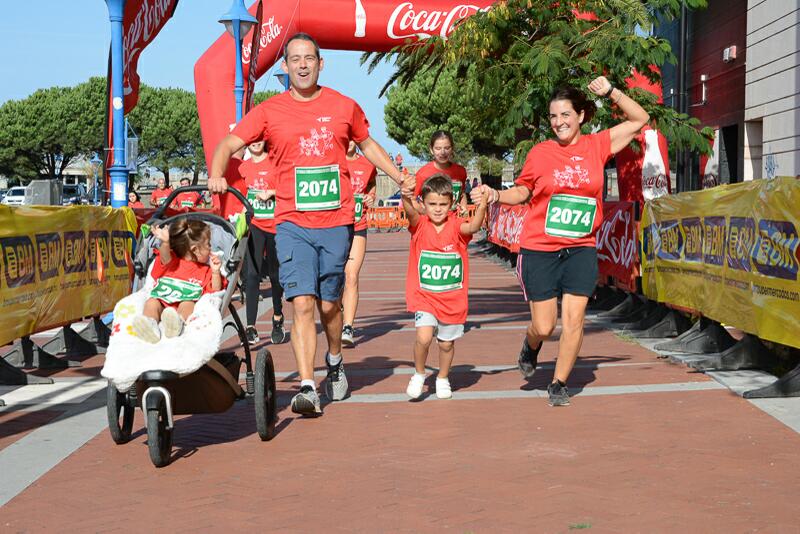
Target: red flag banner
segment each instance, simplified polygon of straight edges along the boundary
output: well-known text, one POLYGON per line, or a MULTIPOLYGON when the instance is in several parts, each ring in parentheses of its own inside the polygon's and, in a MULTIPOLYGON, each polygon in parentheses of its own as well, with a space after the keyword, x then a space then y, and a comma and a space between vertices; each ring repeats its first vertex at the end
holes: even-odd
POLYGON ((244 46, 242 52, 243 66, 247 69, 245 75, 246 82, 245 87, 243 117, 252 108, 254 103, 255 85, 258 77, 256 71, 255 65, 257 65, 258 56, 261 46, 263 2, 259 0, 256 15, 257 22, 252 31, 252 43, 248 46, 244 46))
POLYGON ((527 205, 522 205, 510 206, 494 203, 489 207, 488 224, 488 240, 492 243, 499 245, 513 252, 518 253, 520 249, 519 241, 528 207, 527 205))

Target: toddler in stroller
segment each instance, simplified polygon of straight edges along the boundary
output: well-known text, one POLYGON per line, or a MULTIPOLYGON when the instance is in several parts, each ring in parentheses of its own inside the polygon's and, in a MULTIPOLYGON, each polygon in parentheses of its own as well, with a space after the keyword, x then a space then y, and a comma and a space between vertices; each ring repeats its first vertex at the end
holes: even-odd
POLYGON ((175 337, 183 332, 184 324, 194 310, 196 301, 204 294, 213 293, 223 289, 223 279, 220 273, 221 261, 219 254, 211 254, 211 227, 202 221, 182 218, 167 226, 153 226, 152 230, 153 236, 161 242, 151 273, 155 285, 144 305, 143 314, 135 317, 132 322, 132 333, 150 343, 157 343, 160 339, 159 318, 166 337, 175 337))
POLYGON ((178 188, 142 228, 135 255, 133 292, 115 305, 111 336, 102 375, 108 379, 107 410, 110 434, 117 444, 126 443, 131 437, 135 408, 139 405, 143 412, 151 461, 158 467, 168 464, 171 457, 173 414, 223 413, 246 394, 238 383, 242 360, 246 368, 246 392, 254 398, 257 431, 262 440, 272 439, 277 418, 274 369, 270 352, 261 348, 253 365, 244 327, 237 311, 231 303, 246 250, 247 229, 253 213, 252 207, 238 191, 229 189, 245 206, 244 223, 236 224, 209 212, 185 212, 163 219, 164 210, 176 194, 188 191, 204 191, 201 186, 178 188), (234 327, 244 350, 244 359, 231 352, 219 352, 226 326, 234 327), (230 312, 229 321, 223 325, 223 313, 230 312))

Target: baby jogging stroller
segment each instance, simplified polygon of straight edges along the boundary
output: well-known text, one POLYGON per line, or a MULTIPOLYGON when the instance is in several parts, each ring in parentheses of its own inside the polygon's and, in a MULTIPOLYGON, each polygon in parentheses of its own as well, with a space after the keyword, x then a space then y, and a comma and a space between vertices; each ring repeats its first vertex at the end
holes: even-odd
MULTIPOLYGON (((191 362, 180 371, 154 368, 138 373, 138 369, 132 367, 128 382, 136 380, 129 388, 117 388, 121 381, 109 379, 107 391, 107 412, 110 435, 116 444, 127 443, 131 437, 135 408, 140 405, 144 415, 150 459, 157 468, 167 465, 170 460, 173 432, 173 415, 185 414, 218 413, 227 411, 237 399, 245 398, 245 393, 238 383, 241 361, 233 352, 217 352, 211 359, 192 370, 191 362)), ((206 212, 186 212, 163 219, 165 210, 179 193, 206 191, 203 186, 187 186, 175 190, 144 226, 136 243, 133 292, 127 299, 144 298, 149 294, 148 275, 160 243, 148 230, 152 225, 169 224, 184 217, 204 221, 211 229, 211 253, 222 252, 222 273, 228 281, 226 289, 209 302, 219 303, 219 316, 212 306, 214 318, 225 317, 214 332, 221 332, 230 325, 235 329, 244 349, 244 362, 246 370, 246 394, 254 396, 257 432, 262 440, 270 440, 274 436, 277 417, 275 376, 271 354, 265 349, 260 350, 253 369, 250 349, 242 322, 231 302, 247 248, 247 233, 254 209, 243 195, 234 189, 227 190, 239 199, 245 207, 245 224, 236 224, 214 214, 206 212), (230 313, 229 318, 224 316, 227 309, 230 313)), ((177 340, 190 337, 190 332, 176 338, 169 338, 166 343, 192 344, 196 339, 177 340)), ((113 322, 123 321, 128 310, 118 303, 113 322)), ((118 325, 112 326, 112 341, 107 358, 114 357, 113 346, 114 336, 125 330, 118 325)), ((108 358, 102 376, 113 374, 114 369, 108 358)), ((118 338, 120 348, 116 354, 124 353, 125 341, 118 338)), ((141 341, 134 347, 142 351, 141 341)), ((201 305, 198 300, 195 314, 201 305)))

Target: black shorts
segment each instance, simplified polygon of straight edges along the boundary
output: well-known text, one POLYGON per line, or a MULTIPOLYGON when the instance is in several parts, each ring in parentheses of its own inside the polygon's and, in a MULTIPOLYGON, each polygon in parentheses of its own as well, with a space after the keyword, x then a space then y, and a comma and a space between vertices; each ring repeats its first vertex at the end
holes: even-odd
POLYGON ((590 297, 594 293, 598 276, 597 252, 595 247, 575 247, 553 252, 532 251, 522 248, 517 258, 516 272, 524 293, 525 301, 543 301, 566 294, 578 295, 590 297))
POLYGON ((366 238, 367 236, 367 229, 365 228, 363 229, 354 231, 354 236, 358 236, 366 238))

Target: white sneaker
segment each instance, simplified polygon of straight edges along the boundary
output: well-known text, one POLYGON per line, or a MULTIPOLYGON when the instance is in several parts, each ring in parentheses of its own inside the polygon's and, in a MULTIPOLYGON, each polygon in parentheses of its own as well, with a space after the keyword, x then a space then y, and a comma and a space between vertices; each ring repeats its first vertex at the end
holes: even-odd
POLYGON ((161 317, 161 322, 164 328, 164 337, 169 338, 180 336, 183 332, 184 324, 183 320, 175 309, 171 307, 165 307, 162 312, 161 317))
POLYGON ((158 324, 154 319, 141 315, 134 318, 131 325, 133 334, 146 342, 155 344, 159 342, 161 338, 161 333, 158 324))
POLYGON ((424 384, 426 377, 424 374, 419 374, 415 373, 412 376, 407 387, 406 392, 409 397, 413 399, 418 399, 422 394, 424 384))
POLYGON ((442 399, 448 399, 452 397, 452 392, 450 383, 448 378, 437 378, 435 384, 435 389, 437 398, 442 399))

